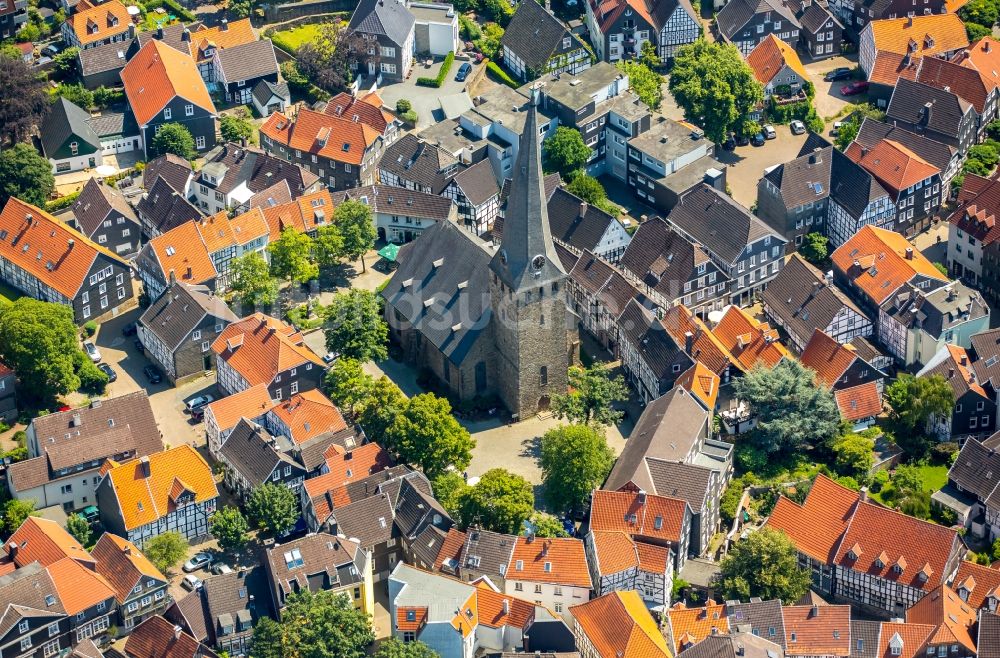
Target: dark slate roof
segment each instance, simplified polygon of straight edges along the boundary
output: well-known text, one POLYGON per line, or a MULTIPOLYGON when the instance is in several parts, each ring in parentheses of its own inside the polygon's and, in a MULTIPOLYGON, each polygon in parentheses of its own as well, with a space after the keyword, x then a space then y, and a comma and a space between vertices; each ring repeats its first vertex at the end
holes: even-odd
POLYGON ((227 324, 237 321, 237 317, 221 298, 214 296, 203 286, 195 286, 182 282, 178 282, 167 288, 165 292, 147 308, 140 318, 140 323, 160 340, 171 351, 176 350, 181 344, 202 321, 206 315, 210 315, 227 324))
MULTIPOLYGON (((251 622, 251 632, 258 619, 271 615, 267 575, 264 566, 254 566, 253 568, 237 570, 230 573, 213 576, 205 579, 202 589, 205 602, 205 626, 213 630, 212 636, 213 644, 219 643, 218 633, 219 629, 219 617, 229 615, 234 624, 238 624, 238 616, 249 614, 251 622)), ((236 629, 236 635, 241 633, 236 629)))
POLYGON ((870 203, 888 194, 875 178, 863 168, 851 160, 839 150, 834 149, 830 151, 832 156, 831 177, 831 197, 855 218, 859 218, 864 212, 870 203))
POLYGON ((1000 329, 992 329, 973 335, 970 340, 974 356, 973 368, 980 383, 991 382, 995 390, 1000 389, 1000 329))
POLYGON ((565 267, 570 269, 570 278, 587 293, 594 296, 615 318, 623 312, 631 300, 636 300, 646 308, 650 308, 654 305, 618 270, 585 249, 578 259, 566 248, 557 244, 557 251, 565 267))
POLYGON ((156 39, 187 55, 191 54, 188 42, 184 42, 184 31, 192 33, 204 28, 200 22, 186 25, 179 23, 162 27, 162 30, 142 31, 137 33, 136 37, 129 47, 127 55, 130 60, 149 40, 156 39))
POLYGON ((868 363, 872 363, 880 358, 886 358, 886 355, 877 349, 869 340, 864 337, 859 336, 852 339, 849 343, 855 350, 857 356, 868 363))
POLYGON ((433 194, 440 194, 450 181, 461 170, 458 161, 443 149, 421 140, 411 133, 402 136, 386 148, 379 162, 379 168, 407 180, 429 188, 433 194))
POLYGON ((419 561, 423 562, 429 569, 434 565, 447 535, 447 532, 433 525, 427 525, 410 543, 409 548, 419 561))
POLYGON ((394 524, 392 503, 387 494, 379 494, 336 508, 334 512, 337 534, 359 540, 362 546, 368 550, 399 535, 394 524))
POLYGON ((490 575, 503 577, 505 571, 509 565, 514 551, 516 537, 471 527, 466 531, 466 538, 460 554, 459 569, 470 569, 490 575))
POLYGON ((278 71, 278 65, 273 44, 268 38, 258 40, 217 51, 219 62, 226 80, 231 83, 243 80, 250 80, 269 75, 276 75, 278 71))
POLYGON ((43 150, 47 157, 54 157, 72 134, 95 149, 100 151, 101 146, 99 137, 90 124, 90 114, 78 106, 60 96, 53 104, 43 120, 39 132, 43 150))
POLYGON ((866 316, 840 289, 828 282, 822 272, 807 262, 799 254, 792 254, 779 274, 770 282, 762 294, 762 300, 776 317, 797 336, 802 340, 808 341, 816 329, 825 330, 836 316, 845 306, 859 315, 866 316))
POLYGON ((961 119, 967 112, 974 109, 970 104, 953 93, 921 83, 900 78, 895 87, 886 112, 887 119, 901 121, 928 129, 958 139, 961 119), (925 118, 927 104, 931 105, 929 118, 925 118))
POLYGON ((710 486, 712 475, 712 469, 699 465, 647 457, 644 462, 653 486, 652 494, 685 500, 695 514, 700 513, 710 493, 710 486))
POLYGON ((363 442, 352 427, 349 427, 338 431, 326 432, 315 437, 304 444, 298 446, 298 459, 307 472, 311 473, 326 462, 325 453, 330 446, 335 444, 347 451, 352 447, 359 445, 363 442), (348 438, 352 443, 348 446, 348 438))
POLYGON ((161 234, 190 221, 201 218, 202 214, 198 209, 185 199, 182 193, 176 190, 168 183, 166 178, 161 176, 157 178, 151 189, 144 195, 136 206, 137 211, 149 219, 161 234))
POLYGON ((949 284, 930 291, 921 290, 911 283, 904 284, 897 293, 882 303, 882 310, 905 327, 919 327, 933 337, 938 338, 947 330, 962 323, 988 315, 989 309, 981 294, 969 288, 959 281, 955 281, 949 284))
POLYGON ((182 193, 192 171, 190 163, 185 159, 173 154, 168 154, 157 157, 148 163, 142 174, 142 186, 149 192, 158 178, 164 178, 169 185, 175 190, 182 193))
POLYGON ((453 181, 462 191, 472 205, 478 206, 501 193, 489 159, 485 159, 454 175, 453 181))
POLYGON ((522 60, 526 67, 541 72, 547 61, 553 57, 582 48, 576 36, 571 34, 560 20, 538 3, 521 2, 510 21, 501 40, 501 47, 506 46, 522 60), (562 40, 568 36, 571 40, 569 48, 563 48, 562 40))
POLYGON ((113 210, 134 222, 138 221, 133 210, 119 191, 105 184, 97 178, 91 178, 84 186, 72 207, 73 214, 84 234, 90 237, 113 210))
POLYGON ((198 589, 173 602, 164 612, 163 616, 175 624, 180 626, 197 640, 201 642, 205 641, 208 637, 202 591, 198 589))
POLYGON ((275 96, 286 100, 290 97, 288 85, 284 82, 277 83, 273 83, 267 80, 260 80, 255 86, 252 92, 253 97, 260 105, 266 105, 271 98, 275 96))
POLYGON ((779 644, 757 636, 739 633, 709 635, 684 651, 685 658, 775 658, 780 651, 779 644))
POLYGON ((430 483, 420 473, 414 473, 401 479, 394 499, 394 521, 400 533, 406 537, 413 537, 429 525, 433 525, 446 529, 452 525, 450 518, 445 510, 436 500, 431 493, 430 483))
POLYGON ((331 194, 335 207, 347 199, 358 199, 372 207, 373 211, 378 213, 403 215, 435 221, 448 221, 453 202, 447 197, 386 185, 370 185, 332 193, 331 194))
POLYGON ((1000 616, 989 612, 983 611, 980 616, 978 631, 978 640, 977 644, 978 652, 978 658, 1000 658, 1000 616))
POLYGON ((822 149, 832 146, 831 142, 821 135, 810 131, 807 133, 807 137, 797 155, 799 157, 814 152, 817 148, 822 149))
MULTIPOLYGON (((710 257, 704 248, 689 241, 661 218, 655 217, 640 225, 621 258, 619 266, 670 301, 682 296, 683 284, 695 278, 698 266, 703 264, 715 269, 710 257)), ((723 271, 717 271, 718 283, 724 283, 729 279, 723 271)))
MULTIPOLYGON (((1000 451, 987 447, 975 438, 968 438, 963 445, 961 451, 949 470, 948 479, 963 490, 970 493, 993 509, 1000 507, 1000 496, 997 492, 997 486, 1000 482, 1000 451)), ((997 434, 986 441, 991 443, 997 434)))
POLYGON ((828 9, 817 2, 810 2, 809 6, 803 11, 797 11, 796 14, 803 28, 812 33, 825 29, 825 24, 832 19, 839 26, 840 22, 828 9))
POLYGON ((128 44, 121 42, 114 42, 80 50, 78 54, 81 75, 85 77, 116 70, 121 70, 127 62, 126 53, 128 49, 128 44))
POLYGON ((398 46, 402 46, 413 29, 415 21, 414 17, 402 2, 391 0, 361 0, 354 12, 348 26, 352 30, 371 35, 386 36, 398 46))
POLYGON ((578 249, 595 251, 601 240, 613 224, 619 220, 595 206, 591 205, 561 187, 556 189, 549 198, 547 206, 550 226, 553 238, 560 240, 578 249))
MULTIPOLYGON (((253 147, 246 147, 230 142, 212 151, 202 168, 202 171, 215 169, 215 173, 222 173, 222 178, 214 188, 226 195, 243 183, 252 192, 259 192, 271 186, 279 180, 287 180, 292 191, 297 196, 316 183, 318 176, 301 167, 253 147)), ((229 48, 218 52, 228 52, 229 48)))
POLYGON ((490 252, 476 237, 451 222, 440 222, 420 234, 419 238, 401 248, 398 268, 382 293, 387 302, 453 363, 460 364, 491 321, 491 310, 488 301, 490 252), (460 315, 453 312, 455 308, 463 309, 460 315))
POLYGON ((221 447, 220 453, 226 463, 241 474, 253 486, 258 486, 267 481, 274 469, 282 465, 292 466, 293 470, 302 471, 302 467, 278 449, 274 444, 274 439, 266 429, 243 418, 236 426, 221 447))
POLYGON ((878 658, 879 654, 880 632, 881 622, 864 620, 851 620, 851 651, 850 658, 878 658))
POLYGON ((274 546, 266 551, 266 558, 269 563, 269 577, 272 594, 279 598, 279 602, 293 592, 308 589, 312 590, 337 588, 361 582, 363 578, 356 568, 356 554, 359 549, 357 543, 341 539, 324 531, 274 546), (290 567, 286 562, 285 556, 297 549, 304 565, 290 567))
POLYGON ((99 116, 91 116, 90 123, 91 127, 99 137, 124 136, 131 136, 138 135, 138 127, 130 108, 124 112, 103 111, 99 116))
POLYGON ((662 384, 666 380, 674 379, 693 365, 693 361, 673 339, 653 313, 632 299, 624 308, 618 319, 620 338, 628 341, 662 384))
POLYGON ((867 148, 872 148, 885 139, 892 140, 902 145, 941 171, 947 171, 956 149, 947 145, 898 127, 867 117, 863 121, 856 137, 855 141, 867 148))
POLYGON ((0 597, 8 603, 4 613, 0 618, 0 634, 6 635, 23 617, 38 616, 45 616, 56 619, 68 616, 62 599, 48 571, 36 561, 0 577, 0 597), (52 605, 46 605, 46 595, 51 595, 56 599, 52 605))
POLYGON ((780 190, 782 201, 786 209, 793 209, 802 205, 826 199, 829 195, 833 157, 832 153, 833 147, 827 147, 798 157, 795 159, 777 166, 765 173, 764 178, 780 190))
POLYGON ((731 40, 758 13, 772 12, 784 17, 790 24, 798 26, 798 21, 787 6, 780 2, 769 2, 769 0, 731 0, 716 15, 717 26, 721 34, 731 40))
POLYGON ((766 224, 725 194, 707 185, 702 184, 683 195, 668 217, 669 222, 700 243, 726 263, 736 263, 747 245, 768 235, 779 242, 785 241, 766 224))
POLYGON ((751 602, 729 602, 726 606, 730 627, 735 628, 740 625, 749 625, 753 634, 777 643, 784 648, 786 642, 784 629, 782 605, 780 600, 769 600, 751 599, 751 602))

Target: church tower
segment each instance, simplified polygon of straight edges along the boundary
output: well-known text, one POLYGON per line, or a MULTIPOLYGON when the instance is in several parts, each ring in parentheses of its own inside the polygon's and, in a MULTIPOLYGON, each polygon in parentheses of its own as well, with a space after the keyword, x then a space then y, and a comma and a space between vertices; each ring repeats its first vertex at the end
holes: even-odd
POLYGON ((490 282, 497 388, 501 398, 512 414, 524 419, 548 408, 553 395, 566 393, 568 380, 569 350, 568 332, 575 331, 575 322, 571 319, 565 303, 565 282, 567 275, 560 264, 550 232, 541 162, 541 139, 537 116, 538 90, 534 90, 528 106, 508 198, 500 245, 490 263, 490 282))

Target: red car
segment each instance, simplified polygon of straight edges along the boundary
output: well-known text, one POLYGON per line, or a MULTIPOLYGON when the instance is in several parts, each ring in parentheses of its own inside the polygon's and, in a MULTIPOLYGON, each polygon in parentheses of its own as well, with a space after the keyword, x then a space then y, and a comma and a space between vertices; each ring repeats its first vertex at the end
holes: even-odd
POLYGON ((856 81, 842 87, 840 91, 842 95, 847 96, 857 95, 864 93, 868 90, 869 84, 867 81, 856 81))

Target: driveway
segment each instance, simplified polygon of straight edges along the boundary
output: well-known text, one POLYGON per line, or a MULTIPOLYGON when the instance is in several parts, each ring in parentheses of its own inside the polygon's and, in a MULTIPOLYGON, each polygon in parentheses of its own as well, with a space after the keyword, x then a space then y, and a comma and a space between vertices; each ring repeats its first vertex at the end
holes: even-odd
POLYGON ((757 184, 767 168, 790 161, 796 157, 808 134, 793 135, 787 125, 774 125, 778 137, 765 142, 764 146, 756 147, 749 145, 737 148, 733 151, 716 150, 716 158, 730 167, 727 173, 727 182, 732 192, 732 198, 745 207, 750 208, 757 199, 757 184))
POLYGON ((840 67, 847 67, 852 69, 857 66, 857 55, 852 55, 848 57, 840 56, 811 62, 804 64, 816 91, 814 103, 818 115, 825 120, 829 120, 838 115, 846 105, 865 101, 865 96, 844 97, 840 92, 841 87, 849 83, 849 80, 829 82, 823 79, 827 72, 840 67))
POLYGON ((468 83, 476 74, 476 70, 483 65, 470 62, 474 68, 463 82, 456 81, 455 77, 459 68, 466 60, 456 58, 449 73, 441 87, 437 89, 416 85, 418 77, 436 77, 444 58, 438 58, 429 69, 421 62, 415 62, 410 77, 400 82, 386 84, 377 91, 387 107, 394 108, 399 99, 408 99, 418 116, 417 131, 446 119, 441 108, 441 99, 465 92, 468 83))

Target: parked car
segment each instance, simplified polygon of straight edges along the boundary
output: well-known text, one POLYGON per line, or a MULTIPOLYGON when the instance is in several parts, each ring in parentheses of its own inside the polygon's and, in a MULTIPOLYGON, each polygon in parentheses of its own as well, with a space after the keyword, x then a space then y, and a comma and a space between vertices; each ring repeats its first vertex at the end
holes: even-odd
POLYGON ((738 146, 747 146, 750 142, 750 138, 745 135, 737 135, 735 139, 738 146))
POLYGON ((800 135, 806 133, 806 126, 802 121, 798 120, 794 120, 790 122, 790 129, 793 135, 800 135))
POLYGON ((765 137, 762 132, 754 135, 751 140, 753 146, 758 147, 765 145, 765 137))
POLYGON ((231 573, 233 572, 233 569, 227 564, 220 562, 213 564, 211 571, 214 575, 221 575, 231 573))
POLYGON ((864 93, 868 90, 869 84, 867 81, 856 81, 842 87, 840 88, 841 95, 848 96, 856 95, 864 93))
POLYGON ((194 555, 187 561, 183 564, 183 571, 188 573, 211 566, 214 561, 214 558, 212 554, 207 552, 199 552, 194 555))
POLYGON ((834 122, 830 135, 835 136, 839 134, 839 132, 843 125, 843 121, 834 122))
POLYGON ((203 584, 202 580, 192 574, 187 574, 182 580, 181 585, 185 590, 194 591, 200 589, 203 584))
POLYGON ((42 55, 46 55, 50 57, 54 57, 56 55, 61 51, 61 47, 56 43, 52 43, 44 47, 40 51, 42 55))
POLYGON ((149 382, 152 384, 159 384, 162 380, 162 376, 159 370, 155 366, 151 365, 146 365, 143 370, 144 374, 149 382))
POLYGON ((215 398, 209 394, 204 394, 191 399, 186 403, 186 409, 189 413, 193 413, 196 409, 200 409, 213 402, 215 398))
POLYGON ((765 139, 770 140, 775 139, 777 136, 775 129, 772 125, 768 124, 768 125, 763 126, 762 131, 764 135, 765 139))
POLYGON ((95 345, 91 342, 88 341, 83 343, 83 348, 86 353, 93 363, 99 363, 102 359, 101 353, 95 345))
POLYGON ((456 75, 455 80, 460 82, 465 81, 472 68, 471 64, 465 61, 460 67, 456 75))
POLYGON ((851 78, 853 74, 852 69, 847 67, 839 67, 827 73, 824 77, 824 81, 833 81, 846 80, 851 78))
POLYGON ((722 144, 722 149, 729 151, 735 149, 736 145, 736 140, 734 134, 730 133, 726 140, 722 144))
POLYGON ((329 365, 339 357, 339 352, 327 352, 322 358, 323 362, 329 365))
POLYGON ((93 505, 89 505, 81 511, 82 516, 90 523, 96 522, 99 518, 99 511, 97 507, 93 505))
POLYGON ((108 376, 109 382, 115 382, 117 379, 117 375, 114 369, 109 365, 105 363, 99 363, 97 367, 108 376))
POLYGON ((135 335, 137 331, 135 322, 130 322, 122 327, 122 334, 125 336, 130 336, 135 335))

